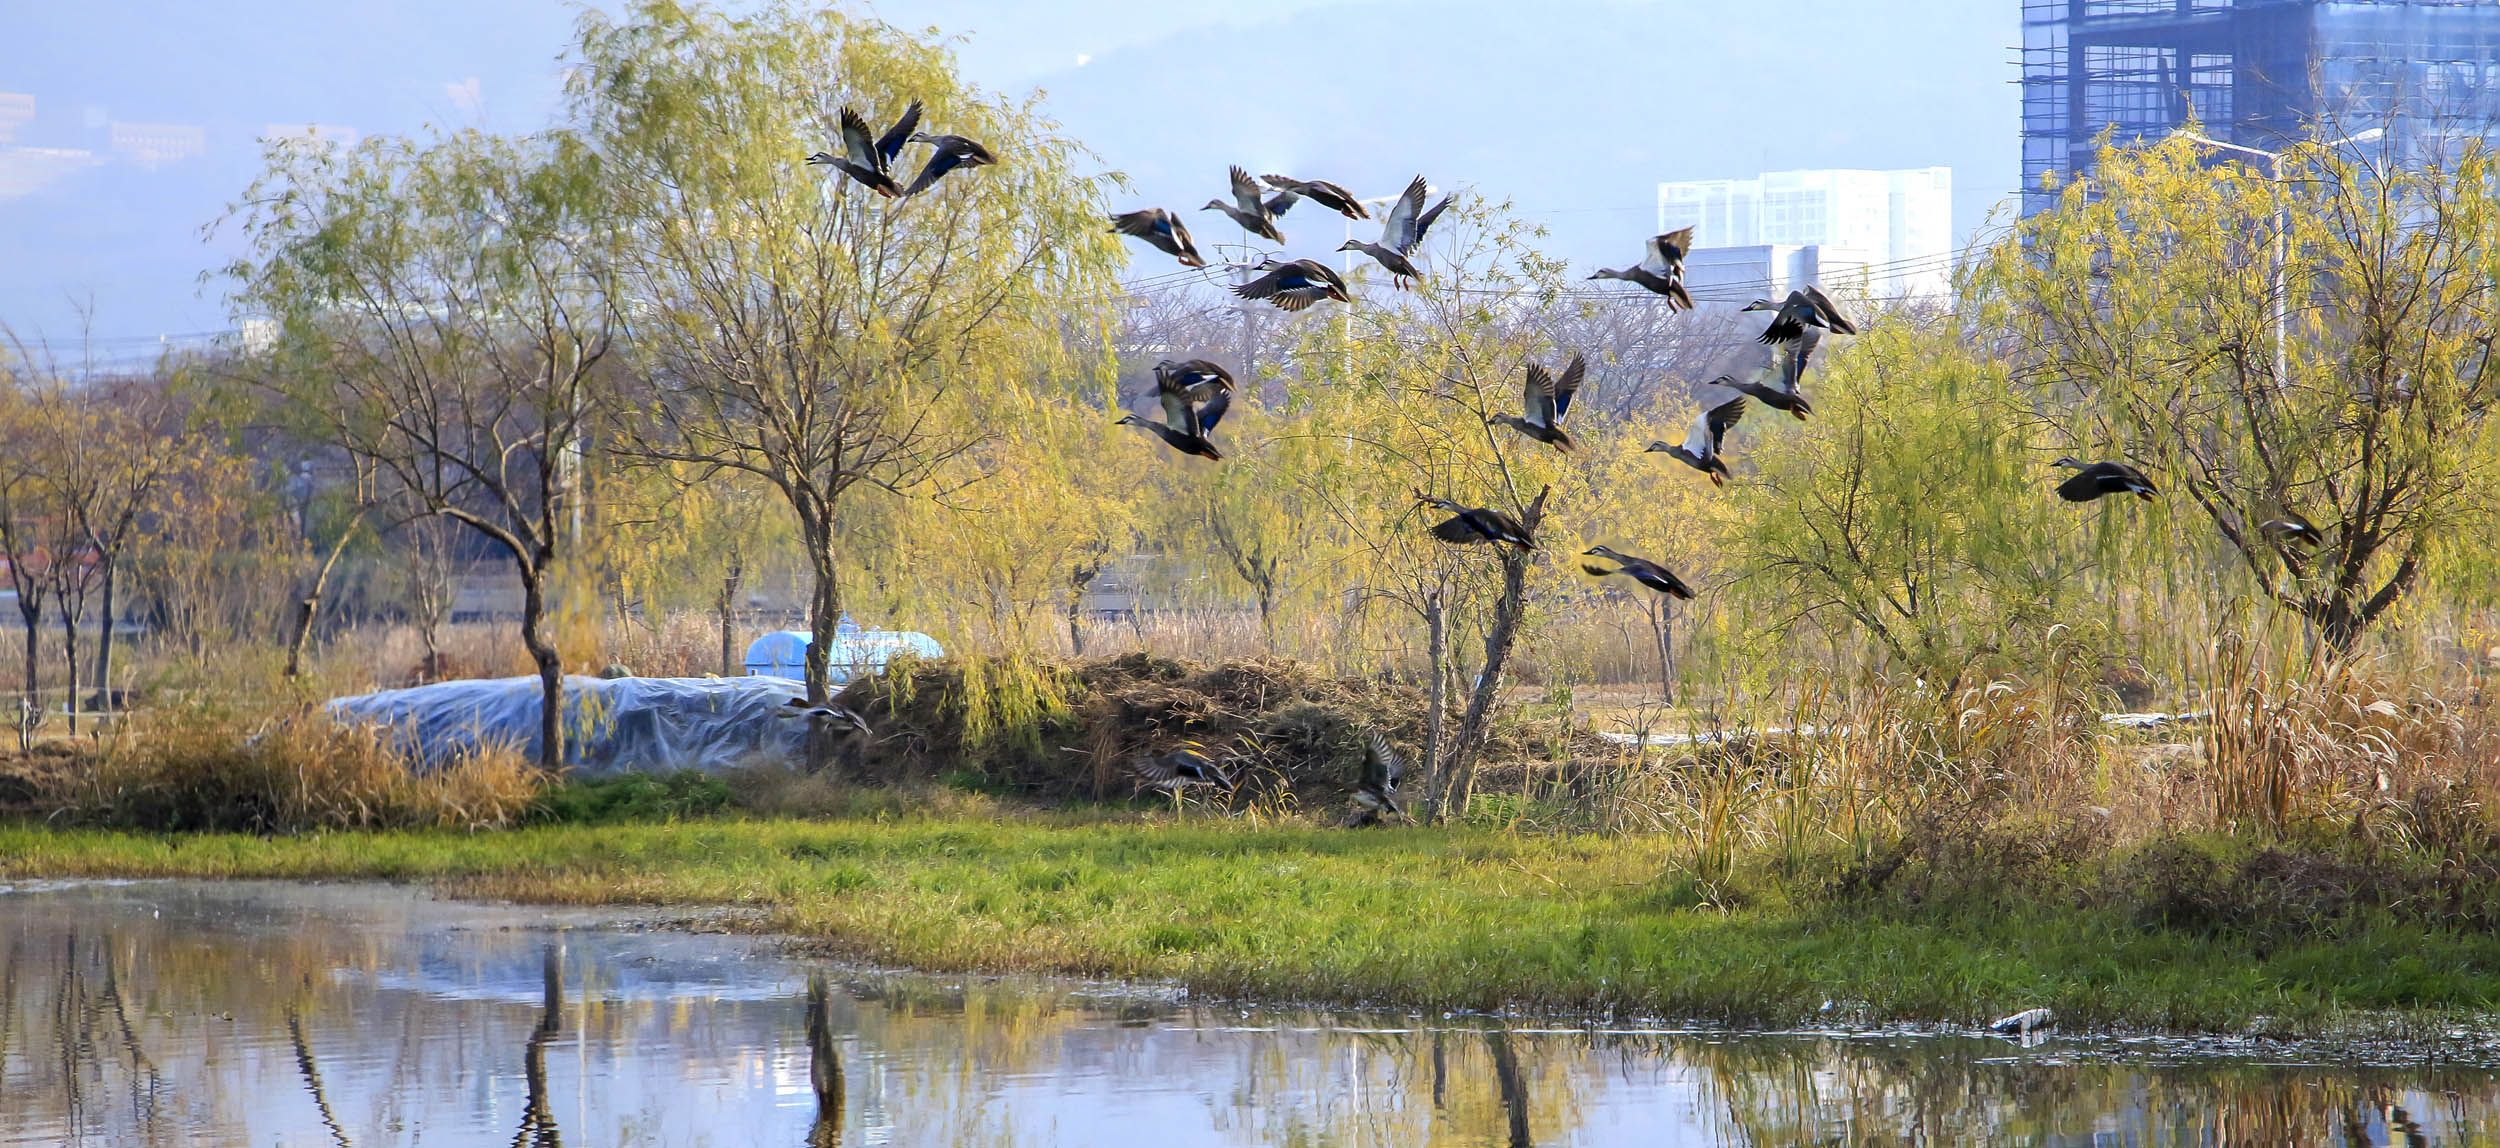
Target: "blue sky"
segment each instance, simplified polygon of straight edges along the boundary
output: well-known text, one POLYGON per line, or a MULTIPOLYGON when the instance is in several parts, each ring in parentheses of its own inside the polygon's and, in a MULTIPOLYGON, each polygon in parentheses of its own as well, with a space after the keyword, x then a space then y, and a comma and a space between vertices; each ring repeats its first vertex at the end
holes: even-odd
MULTIPOLYGON (((1550 230, 1549 247, 1578 266, 1631 259, 1653 227, 1656 182, 1813 167, 1954 167, 1956 232, 1970 234, 2016 181, 2015 0, 1870 5, 1860 0, 1796 0, 1764 5, 1675 0, 1266 0, 1262 3, 927 0, 874 5, 891 22, 959 34, 966 75, 995 90, 1043 90, 1053 113, 1134 186, 1127 203, 1192 208, 1221 190, 1227 163, 1335 180, 1366 194, 1393 192, 1415 173, 1503 198, 1550 230)), ((419 132, 429 123, 524 131, 547 121, 576 6, 530 0, 241 0, 94 0, 0 7, 0 92, 34 96, 33 114, 0 95, 0 320, 69 353, 87 324, 101 358, 143 355, 157 337, 227 329, 233 320, 200 276, 221 254, 200 232, 253 176, 259 136, 272 125, 322 124, 364 135, 419 132)))

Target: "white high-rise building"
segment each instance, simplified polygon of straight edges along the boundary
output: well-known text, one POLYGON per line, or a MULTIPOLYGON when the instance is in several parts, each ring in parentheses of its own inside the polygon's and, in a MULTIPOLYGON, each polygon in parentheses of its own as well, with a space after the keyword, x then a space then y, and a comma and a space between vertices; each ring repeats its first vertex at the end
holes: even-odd
POLYGON ((1831 169, 1764 173, 1755 178, 1660 183, 1658 190, 1659 231, 1695 227, 1695 251, 1687 266, 1687 283, 1697 298, 1742 302, 1760 296, 1778 297, 1797 285, 1798 275, 1818 275, 1826 287, 1839 284, 1842 275, 1853 275, 1859 288, 1876 297, 1945 293, 1949 285, 1951 254, 1951 169, 1942 166, 1894 171, 1831 169))

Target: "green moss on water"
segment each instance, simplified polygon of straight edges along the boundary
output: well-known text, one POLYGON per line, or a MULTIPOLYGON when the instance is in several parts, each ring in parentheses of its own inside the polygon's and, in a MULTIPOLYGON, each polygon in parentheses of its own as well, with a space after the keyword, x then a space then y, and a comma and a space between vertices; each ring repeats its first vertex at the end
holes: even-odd
MULTIPOLYGON (((442 883, 452 892, 554 902, 737 904, 762 907, 761 926, 803 934, 856 957, 936 969, 1168 978, 1222 994, 1449 1008, 1550 1008, 1771 1025, 1827 1019, 1969 1022, 2044 1003, 2073 1025, 2207 1030, 2314 1031, 2364 1009, 2459 1015, 2491 1009, 2500 995, 2500 940, 2487 931, 2366 907, 2319 918, 2307 931, 2229 927, 2228 906, 2172 923, 2122 890, 2185 862, 2125 854, 2012 891, 1841 897, 1814 880, 1750 868, 1725 882, 1695 882, 1663 839, 1519 835, 1495 829, 1349 831, 1081 818, 993 820, 907 818, 839 821, 736 820, 544 825, 505 833, 385 832, 296 836, 158 835, 0 825, 0 877, 374 878, 442 883)), ((575 823, 671 801, 658 794, 586 796, 575 823)), ((2227 879, 2264 859, 2242 847, 2200 852, 2227 879)))

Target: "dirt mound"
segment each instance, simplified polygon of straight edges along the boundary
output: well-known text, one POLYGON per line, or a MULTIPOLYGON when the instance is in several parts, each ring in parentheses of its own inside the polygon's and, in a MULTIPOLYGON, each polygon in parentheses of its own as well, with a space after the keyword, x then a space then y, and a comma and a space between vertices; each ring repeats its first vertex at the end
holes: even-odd
POLYGON ((1418 689, 1366 679, 1330 677, 1303 663, 1262 658, 1206 665, 1136 653, 1063 665, 979 658, 892 665, 884 676, 852 682, 837 701, 867 716, 878 732, 875 741, 850 747, 843 768, 866 781, 972 780, 1037 796, 1112 798, 1131 792, 1130 762, 1193 744, 1241 776, 1247 796, 1291 793, 1302 805, 1330 801, 1352 789, 1362 764, 1364 729, 1377 728, 1413 760, 1419 745, 1426 700, 1418 689))

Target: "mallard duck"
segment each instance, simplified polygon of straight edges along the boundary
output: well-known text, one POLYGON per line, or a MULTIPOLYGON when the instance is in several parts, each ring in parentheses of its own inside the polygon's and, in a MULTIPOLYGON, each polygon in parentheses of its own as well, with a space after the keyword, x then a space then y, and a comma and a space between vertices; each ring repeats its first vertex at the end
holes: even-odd
POLYGON ((1757 338, 1758 342, 1773 347, 1777 355, 1781 389, 1794 393, 1801 382, 1803 372, 1829 325, 1819 306, 1802 290, 1792 290, 1784 300, 1776 304, 1767 299, 1758 299, 1739 310, 1743 312, 1774 311, 1774 317, 1757 338))
POLYGON ((1157 394, 1164 411, 1165 422, 1159 423, 1131 414, 1124 414, 1114 425, 1135 425, 1147 429, 1175 449, 1184 453, 1220 461, 1223 455, 1207 437, 1227 412, 1231 395, 1229 389, 1216 389, 1212 397, 1201 404, 1193 401, 1193 387, 1183 382, 1184 372, 1166 371, 1159 364, 1156 372, 1157 394))
POLYGON ((1377 243, 1348 239, 1338 251, 1359 251, 1368 255, 1392 274, 1393 284, 1402 289, 1408 280, 1423 277, 1409 257, 1431 225, 1452 202, 1455 195, 1446 195, 1428 210, 1423 207, 1428 190, 1423 176, 1418 174, 1384 217, 1381 240, 1377 243))
POLYGON ((1538 441, 1554 445, 1566 452, 1574 448, 1574 441, 1559 425, 1585 375, 1585 359, 1576 353, 1558 379, 1537 363, 1526 364, 1523 397, 1525 417, 1502 414, 1487 416, 1486 423, 1508 425, 1520 433, 1538 441))
POLYGON ((1142 239, 1160 250, 1176 257, 1185 267, 1202 268, 1207 265, 1195 247, 1187 228, 1178 217, 1160 207, 1111 215, 1112 230, 1119 234, 1142 239))
POLYGON ((1768 369, 1742 377, 1734 375, 1719 375, 1710 380, 1708 386, 1722 387, 1758 400, 1771 409, 1784 411, 1802 422, 1812 413, 1812 405, 1801 392, 1792 388, 1765 384, 1759 380, 1768 369))
POLYGON ((1323 299, 1349 301, 1349 296, 1342 280, 1334 270, 1315 260, 1307 259, 1280 262, 1270 259, 1259 266, 1266 273, 1248 282, 1232 287, 1233 292, 1244 299, 1265 300, 1286 311, 1300 311, 1323 299))
POLYGON ((1433 526, 1431 532, 1442 541, 1462 544, 1480 542, 1507 543, 1528 552, 1535 549, 1534 540, 1522 525, 1499 511, 1482 508, 1469 508, 1450 500, 1429 496, 1419 492, 1415 497, 1419 503, 1452 513, 1453 517, 1433 526))
POLYGON ((975 167, 995 164, 995 158, 980 144, 963 136, 923 133, 914 133, 909 138, 909 142, 925 144, 933 148, 932 153, 910 185, 903 190, 903 196, 908 197, 924 191, 949 172, 958 167, 975 167))
POLYGON ((1280 193, 1265 206, 1272 215, 1283 215, 1298 198, 1307 198, 1350 219, 1358 220, 1369 219, 1370 215, 1362 202, 1341 186, 1322 180, 1300 180, 1276 174, 1267 174, 1260 177, 1265 184, 1280 193))
POLYGON ((921 116, 922 106, 915 99, 900 120, 881 137, 872 136, 870 126, 855 108, 845 105, 838 116, 844 154, 839 156, 821 152, 809 155, 807 163, 831 166, 885 198, 896 198, 904 194, 890 175, 890 167, 905 141, 911 137, 921 116))
POLYGON ((2287 510, 2281 516, 2260 523, 2259 532, 2281 543, 2314 550, 2327 544, 2325 533, 2299 513, 2287 510))
POLYGON ((873 730, 861 715, 848 708, 828 703, 820 706, 810 704, 805 698, 793 697, 785 704, 790 708, 799 710, 812 725, 845 733, 855 733, 865 736, 873 736, 873 730))
POLYGON ((1131 770, 1139 779, 1154 787, 1174 790, 1199 785, 1232 786, 1231 774, 1202 752, 1204 748, 1199 742, 1184 742, 1185 747, 1168 753, 1144 757, 1132 763, 1131 770))
POLYGON ((1280 243, 1285 242, 1274 222, 1274 212, 1262 201, 1257 185, 1246 170, 1237 165, 1229 168, 1234 202, 1228 203, 1220 199, 1211 199, 1202 210, 1220 210, 1252 234, 1280 243))
POLYGON ((1722 456, 1724 434, 1742 418, 1747 399, 1740 394, 1706 407, 1695 419, 1684 442, 1678 445, 1655 440, 1646 448, 1646 452, 1662 452, 1708 475, 1714 485, 1723 486, 1731 474, 1722 456))
POLYGON ((1643 260, 1635 266, 1624 269, 1601 269, 1587 278, 1592 279, 1615 279, 1633 282, 1668 299, 1670 310, 1692 309, 1693 301, 1683 281, 1683 259, 1690 250, 1694 228, 1688 227, 1656 236, 1649 240, 1643 260))
POLYGON ((2060 484, 2055 490, 2062 499, 2072 502, 2088 502, 2109 494, 2133 493, 2145 501, 2152 501, 2159 492, 2152 482, 2139 470, 2123 462, 2103 461, 2086 464, 2070 456, 2054 460, 2053 466, 2074 469, 2080 473, 2060 484))
POLYGON ((1403 817, 1404 813, 1395 802, 1396 789, 1406 770, 1404 760, 1379 730, 1366 730, 1364 759, 1354 798, 1356 810, 1343 825, 1348 828, 1359 828, 1378 824, 1388 817, 1403 817))
POLYGON ((1583 552, 1584 556, 1604 557, 1619 564, 1612 569, 1589 563, 1581 564, 1584 572, 1597 577, 1620 575, 1629 577, 1641 585, 1674 598, 1692 600, 1696 593, 1677 576, 1659 563, 1643 558, 1622 554, 1600 544, 1583 552))
POLYGON ((1166 359, 1158 362, 1154 369, 1159 393, 1167 393, 1175 389, 1185 392, 1191 401, 1205 403, 1222 394, 1227 394, 1233 390, 1236 382, 1226 369, 1210 360, 1196 359, 1177 361, 1166 359))
POLYGON ((1855 335, 1859 333, 1858 328, 1842 314, 1832 300, 1815 285, 1809 283, 1802 290, 1809 300, 1814 304, 1829 330, 1840 335, 1855 335))

